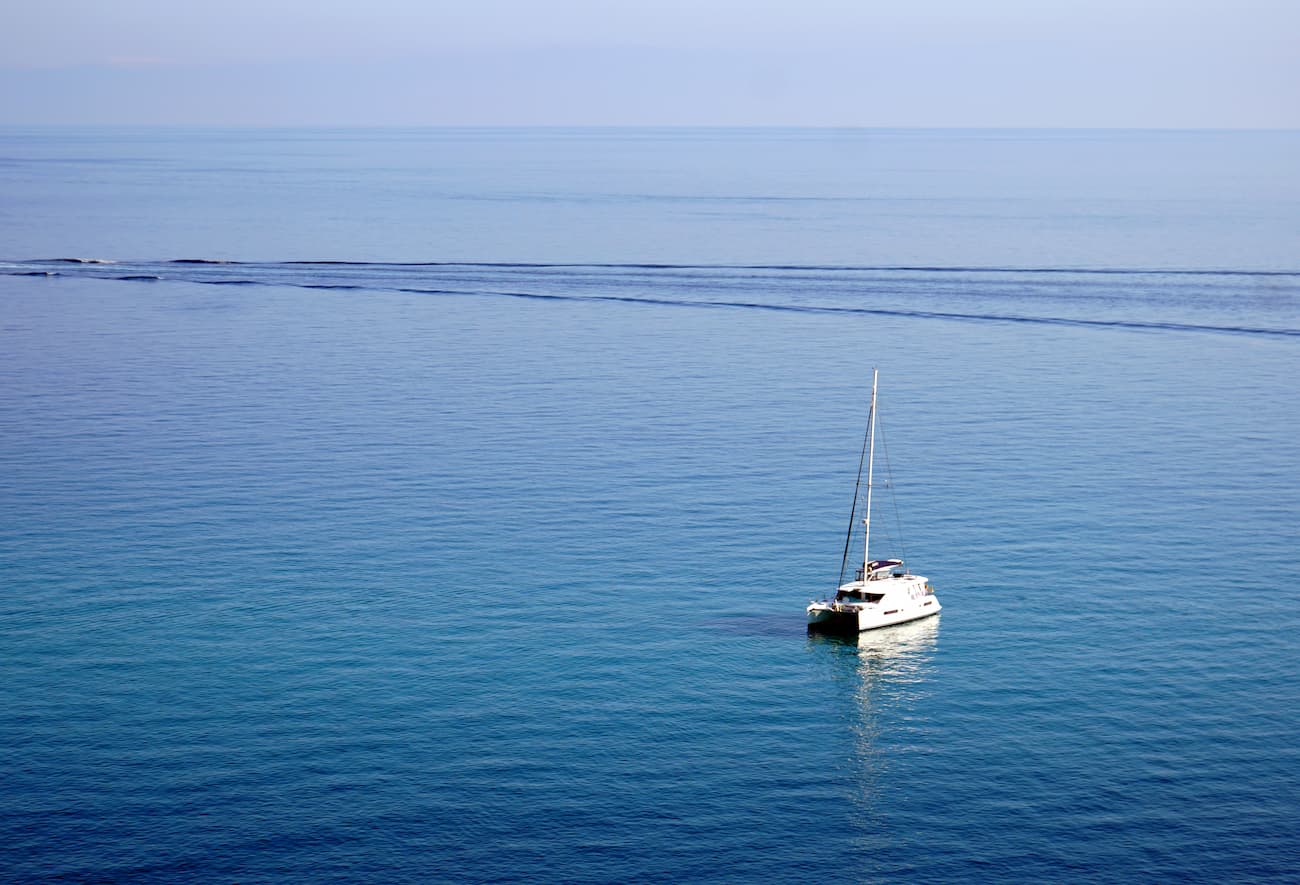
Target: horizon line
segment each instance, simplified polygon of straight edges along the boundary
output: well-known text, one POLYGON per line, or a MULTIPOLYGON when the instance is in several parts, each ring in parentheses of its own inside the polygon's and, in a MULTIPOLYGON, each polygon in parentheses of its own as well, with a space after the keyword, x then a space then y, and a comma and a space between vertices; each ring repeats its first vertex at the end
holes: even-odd
POLYGON ((679 123, 480 123, 424 122, 420 123, 304 122, 269 123, 229 122, 91 122, 48 121, 31 122, 0 120, 0 128, 165 129, 354 129, 387 130, 437 129, 478 130, 665 130, 758 130, 992 132, 1021 131, 1060 132, 1300 132, 1300 126, 1179 126, 996 124, 981 125, 849 124, 817 123, 753 123, 731 124, 679 123))

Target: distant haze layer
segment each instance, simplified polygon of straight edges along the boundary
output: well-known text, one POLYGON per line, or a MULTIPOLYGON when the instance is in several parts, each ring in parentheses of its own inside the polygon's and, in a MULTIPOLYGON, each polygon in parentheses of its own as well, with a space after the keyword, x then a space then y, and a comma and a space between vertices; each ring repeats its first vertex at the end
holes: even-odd
POLYGON ((565 0, 544 4, 497 0, 462 5, 386 0, 365 4, 296 0, 204 2, 179 6, 159 0, 125 0, 112 4, 73 0, 52 0, 11 9, 0 47, 0 124, 107 123, 253 125, 729 125, 1023 127, 1300 128, 1300 62, 1292 44, 1300 28, 1300 5, 1280 0, 1174 0, 1065 2, 918 0, 911 2, 665 0, 654 5, 565 0))

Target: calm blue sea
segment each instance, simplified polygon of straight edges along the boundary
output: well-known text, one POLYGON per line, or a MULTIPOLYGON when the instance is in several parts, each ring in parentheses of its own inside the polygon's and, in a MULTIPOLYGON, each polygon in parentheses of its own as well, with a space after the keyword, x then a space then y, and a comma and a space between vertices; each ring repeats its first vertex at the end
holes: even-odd
POLYGON ((1300 132, 657 130, 282 130, 4 129, 0 134, 0 880, 8 882, 1291 882, 1300 869, 1300 132), (945 607, 940 617, 847 641, 807 636, 802 607, 834 588, 849 514, 873 366, 880 368, 883 487, 879 548, 931 579, 945 607))

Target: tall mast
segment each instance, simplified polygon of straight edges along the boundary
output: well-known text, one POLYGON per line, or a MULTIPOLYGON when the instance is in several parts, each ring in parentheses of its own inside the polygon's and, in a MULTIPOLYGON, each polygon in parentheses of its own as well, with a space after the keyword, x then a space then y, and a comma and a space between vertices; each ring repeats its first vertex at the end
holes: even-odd
POLYGON ((870 577, 870 567, 869 548, 871 509, 872 477, 874 454, 874 440, 876 425, 877 391, 878 369, 873 369, 873 378, 871 402, 869 414, 869 439, 868 476, 866 502, 866 510, 864 520, 865 531, 864 536, 864 557, 863 582, 870 577))

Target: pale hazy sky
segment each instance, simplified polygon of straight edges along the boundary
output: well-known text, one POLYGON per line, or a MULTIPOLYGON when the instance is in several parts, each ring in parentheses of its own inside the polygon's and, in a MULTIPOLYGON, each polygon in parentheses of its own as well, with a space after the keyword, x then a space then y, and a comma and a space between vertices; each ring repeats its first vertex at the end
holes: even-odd
POLYGON ((458 4, 439 0, 223 0, 43 0, 8 4, 0 37, 0 122, 387 125, 681 125, 1196 127, 1300 128, 1300 0, 615 0, 474 0, 458 4))

